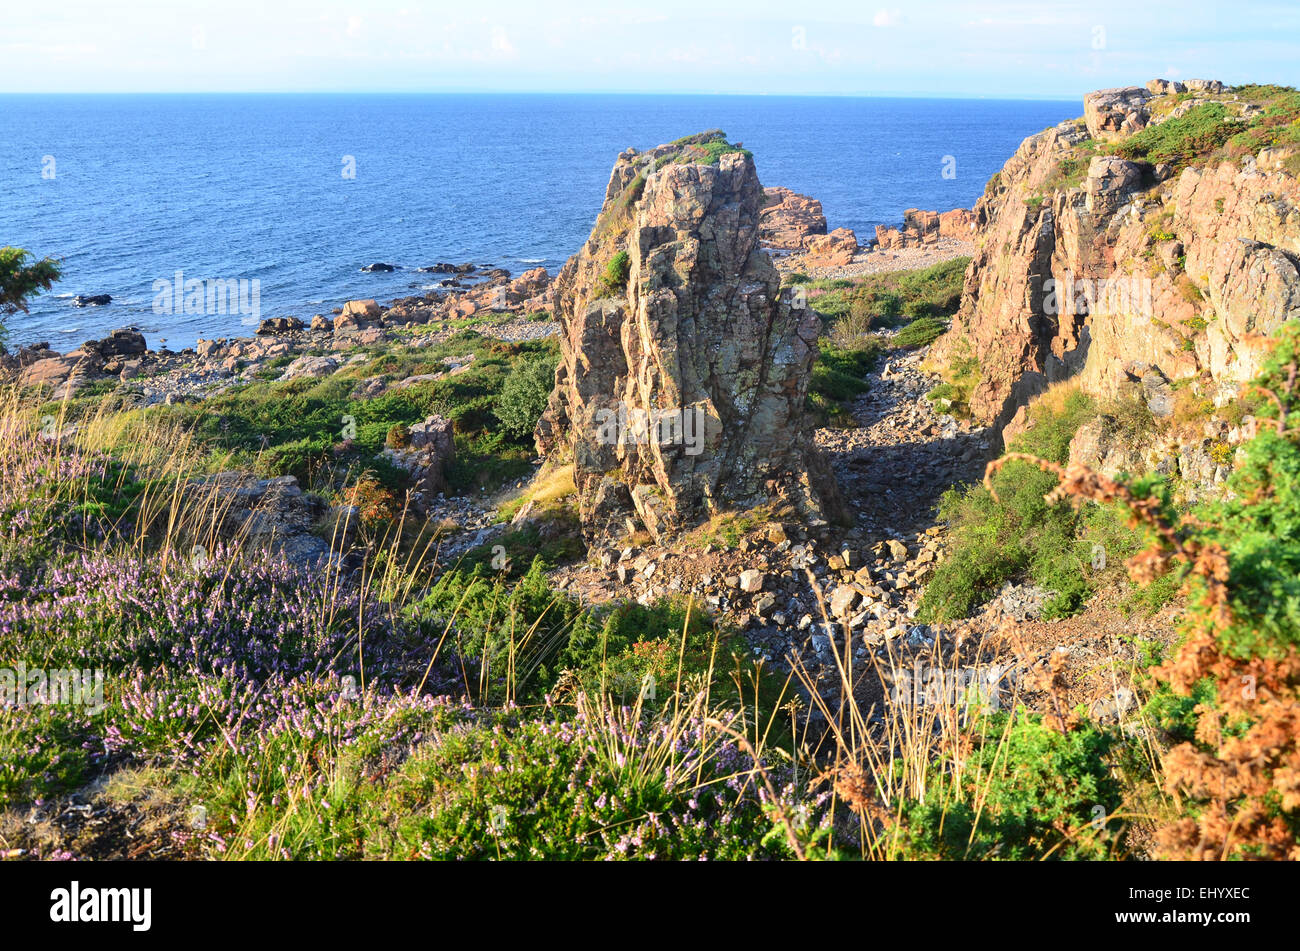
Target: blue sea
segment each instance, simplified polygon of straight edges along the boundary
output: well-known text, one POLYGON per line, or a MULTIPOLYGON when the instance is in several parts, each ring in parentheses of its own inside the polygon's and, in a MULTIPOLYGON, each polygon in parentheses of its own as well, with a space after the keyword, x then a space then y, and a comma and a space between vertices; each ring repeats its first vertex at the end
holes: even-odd
POLYGON ((753 152, 763 184, 785 186, 821 199, 830 227, 850 227, 865 241, 878 223, 896 224, 907 207, 941 210, 972 206, 988 180, 1026 136, 1082 112, 1081 102, 715 96, 526 95, 158 95, 0 96, 0 243, 63 259, 64 280, 8 321, 10 345, 46 340, 63 350, 131 324, 176 350, 199 338, 251 333, 238 314, 155 313, 156 280, 259 280, 260 317, 312 316, 355 298, 391 299, 425 292, 440 276, 414 270, 438 262, 473 262, 518 272, 540 265, 553 271, 584 242, 600 206, 612 164, 620 150, 653 146, 703 129, 720 128, 753 152), (105 307, 74 308, 72 296, 107 293, 114 301, 105 307), (381 261, 399 266, 393 273, 362 273, 362 266, 381 261))

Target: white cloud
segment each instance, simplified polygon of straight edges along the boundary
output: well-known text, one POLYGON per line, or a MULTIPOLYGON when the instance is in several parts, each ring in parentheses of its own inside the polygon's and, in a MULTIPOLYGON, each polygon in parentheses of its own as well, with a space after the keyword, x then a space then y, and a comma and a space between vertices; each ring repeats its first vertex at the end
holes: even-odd
POLYGON ((873 24, 877 27, 890 27, 898 25, 902 22, 902 14, 896 9, 882 9, 876 12, 873 18, 873 24))
POLYGON ((514 56, 517 50, 503 29, 498 27, 492 29, 491 44, 493 51, 510 56, 514 56))
POLYGON ((346 28, 346 34, 351 37, 355 37, 360 35, 363 25, 363 20, 361 16, 348 16, 346 28))

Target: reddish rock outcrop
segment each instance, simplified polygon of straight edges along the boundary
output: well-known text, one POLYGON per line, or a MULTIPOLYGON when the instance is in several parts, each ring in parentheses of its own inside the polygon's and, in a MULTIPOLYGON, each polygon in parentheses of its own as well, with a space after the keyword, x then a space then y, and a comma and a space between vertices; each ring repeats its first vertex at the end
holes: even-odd
POLYGON ((765 502, 794 505, 815 525, 839 507, 832 478, 812 443, 806 398, 819 330, 818 317, 781 292, 779 275, 759 243, 759 217, 765 199, 751 157, 739 150, 712 157, 702 146, 726 140, 709 133, 645 152, 625 151, 614 165, 601 212, 587 242, 558 274, 553 290, 563 352, 550 404, 536 431, 539 451, 572 455, 581 521, 588 539, 609 538, 643 526, 658 538, 688 527, 721 510, 750 508, 765 502))
POLYGON ((346 302, 340 314, 333 323, 332 330, 336 333, 343 334, 371 327, 380 322, 381 318, 381 310, 374 299, 354 300, 346 302))
POLYGON ((1181 93, 1186 92, 1186 86, 1181 82, 1157 78, 1151 80, 1146 83, 1146 88, 1153 96, 1157 96, 1181 93))
POLYGON ((785 187, 769 187, 764 189, 764 205, 760 213, 759 224, 759 239, 764 246, 778 250, 796 251, 805 249, 812 237, 827 234, 827 224, 820 201, 807 196, 798 194, 785 187))
POLYGON ((843 266, 851 263, 859 248, 855 233, 851 229, 839 228, 825 235, 812 237, 808 242, 806 264, 810 266, 843 266))
POLYGON ((1182 171, 1090 153, 1086 147, 1092 125, 1071 121, 1028 138, 990 183, 975 209, 978 247, 966 274, 962 303, 951 332, 935 344, 932 357, 939 363, 970 353, 979 360, 980 380, 971 398, 972 414, 982 422, 1006 425, 1021 406, 1055 380, 1074 379, 1092 394, 1111 395, 1154 374, 1171 382, 1199 378, 1210 396, 1227 398, 1259 370, 1263 338, 1287 318, 1300 317, 1300 184, 1282 163, 1252 156, 1189 167, 1182 171), (1078 185, 1059 186, 1064 162, 1089 162, 1078 185))
POLYGON ((901 228, 891 228, 883 226, 875 226, 877 248, 889 250, 936 245, 941 237, 967 241, 971 240, 975 221, 974 213, 967 209, 955 209, 941 213, 908 208, 904 213, 904 222, 901 228))
POLYGON ((133 328, 114 330, 111 335, 100 340, 86 341, 80 348, 65 355, 49 349, 48 344, 21 348, 16 355, 6 358, 2 364, 6 369, 19 371, 18 382, 24 386, 47 384, 57 387, 67 384, 72 390, 88 379, 108 373, 120 373, 124 360, 145 354, 147 348, 145 337, 133 328))
POLYGON ((462 318, 489 312, 529 314, 552 309, 550 278, 545 268, 538 267, 525 272, 513 280, 505 273, 459 293, 449 295, 444 302, 442 316, 450 318, 462 318))

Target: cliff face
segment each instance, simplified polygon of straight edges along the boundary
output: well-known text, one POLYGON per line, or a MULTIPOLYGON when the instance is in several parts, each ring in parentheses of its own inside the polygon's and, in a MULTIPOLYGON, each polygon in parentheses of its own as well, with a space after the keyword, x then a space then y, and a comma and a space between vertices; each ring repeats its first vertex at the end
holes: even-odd
POLYGON ((812 445, 805 405, 820 324, 815 314, 781 293, 778 273, 758 243, 764 196, 751 156, 708 134, 640 153, 628 149, 613 167, 602 211, 585 246, 564 266, 555 282, 556 317, 561 321, 562 358, 550 404, 538 427, 537 440, 541 452, 572 450, 581 519, 588 538, 610 537, 643 526, 659 538, 700 521, 719 509, 746 508, 771 500, 791 503, 815 524, 834 500, 834 487, 812 445))
POLYGON ((940 362, 971 351, 980 363, 980 380, 971 398, 972 413, 982 422, 1005 426, 1027 400, 1056 380, 1075 378, 1088 392, 1109 396, 1135 380, 1197 380, 1205 395, 1222 402, 1259 368, 1261 339, 1288 318, 1300 316, 1300 198, 1292 131, 1267 117, 1278 111, 1254 86, 1239 96, 1207 81, 1188 93, 1171 84, 1102 91, 1085 98, 1085 119, 1068 122, 1028 138, 990 183, 975 209, 977 251, 966 274, 962 305, 949 334, 935 345, 940 362))

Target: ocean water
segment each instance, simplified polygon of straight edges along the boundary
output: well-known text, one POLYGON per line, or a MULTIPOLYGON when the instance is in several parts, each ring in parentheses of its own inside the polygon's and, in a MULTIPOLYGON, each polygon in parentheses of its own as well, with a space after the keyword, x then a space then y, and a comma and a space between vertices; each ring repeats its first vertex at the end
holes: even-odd
POLYGON ((250 315, 156 311, 157 281, 204 280, 257 281, 258 317, 324 314, 351 298, 391 299, 422 292, 441 276, 413 270, 437 262, 474 262, 519 272, 541 264, 554 273, 591 230, 615 156, 627 146, 645 148, 705 129, 720 128, 753 152, 764 185, 783 185, 821 199, 830 227, 852 227, 864 241, 878 224, 896 224, 907 207, 942 210, 973 205, 987 181, 1026 136, 1082 112, 1079 102, 708 96, 540 95, 164 95, 0 96, 0 243, 63 259, 65 279, 8 322, 10 345, 45 340, 64 350, 121 326, 138 325, 154 345, 189 346, 196 338, 251 334, 250 315), (105 293, 114 298, 107 307, 74 308, 71 296, 105 293), (400 267, 393 273, 362 273, 361 267, 380 260, 400 267))

